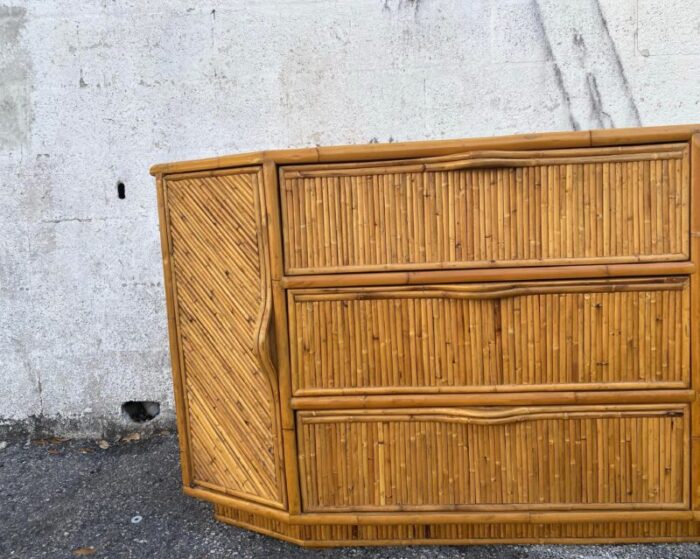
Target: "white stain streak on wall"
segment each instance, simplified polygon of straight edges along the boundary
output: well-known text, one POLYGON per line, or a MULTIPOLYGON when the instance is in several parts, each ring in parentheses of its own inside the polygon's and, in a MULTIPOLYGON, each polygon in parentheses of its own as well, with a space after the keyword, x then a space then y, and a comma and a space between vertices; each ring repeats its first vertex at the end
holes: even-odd
POLYGON ((700 120, 700 1, 603 0, 471 0, 240 0, 232 2, 49 0, 0 0, 0 422, 30 425, 37 420, 59 431, 75 430, 95 434, 120 422, 120 404, 128 399, 161 401, 166 421, 173 416, 155 194, 148 168, 151 163, 251 150, 324 144, 431 139, 606 126, 669 124, 700 120), (117 198, 117 181, 126 184, 126 199, 117 198))

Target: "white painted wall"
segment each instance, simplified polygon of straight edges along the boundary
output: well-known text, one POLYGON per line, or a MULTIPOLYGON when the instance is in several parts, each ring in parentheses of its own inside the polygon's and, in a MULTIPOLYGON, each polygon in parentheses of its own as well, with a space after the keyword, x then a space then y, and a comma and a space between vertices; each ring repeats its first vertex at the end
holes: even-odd
POLYGON ((129 399, 161 401, 166 422, 173 416, 155 193, 148 169, 151 163, 260 149, 336 144, 483 136, 520 132, 700 122, 700 0, 240 0, 224 2, 113 0, 0 0, 0 423, 30 426, 38 422, 51 429, 95 434, 120 422, 120 403, 129 399), (126 200, 117 199, 116 182, 126 183, 126 200))

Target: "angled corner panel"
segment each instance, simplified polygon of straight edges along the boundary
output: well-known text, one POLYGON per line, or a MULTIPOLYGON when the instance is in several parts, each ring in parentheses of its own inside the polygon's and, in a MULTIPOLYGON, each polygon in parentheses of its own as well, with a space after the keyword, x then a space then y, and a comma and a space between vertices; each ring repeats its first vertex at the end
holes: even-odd
POLYGON ((275 507, 283 507, 285 502, 283 484, 278 405, 278 387, 268 347, 272 308, 266 238, 263 234, 264 219, 261 168, 251 167, 212 173, 196 173, 168 176, 163 181, 162 196, 169 254, 171 326, 175 331, 173 354, 176 388, 180 390, 178 414, 182 417, 180 436, 185 438, 190 484, 275 507))

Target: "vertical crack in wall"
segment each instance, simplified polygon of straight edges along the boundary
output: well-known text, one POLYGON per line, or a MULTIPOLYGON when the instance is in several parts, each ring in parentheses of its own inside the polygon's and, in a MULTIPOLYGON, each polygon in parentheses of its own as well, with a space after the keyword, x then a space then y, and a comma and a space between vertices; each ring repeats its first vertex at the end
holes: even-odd
POLYGON ((562 97, 563 102, 568 114, 569 123, 573 130, 580 130, 580 126, 572 111, 571 98, 565 86, 561 69, 554 54, 550 39, 545 26, 538 0, 533 0, 533 7, 537 24, 540 30, 540 33, 543 38, 547 59, 551 61, 552 66, 558 88, 562 97))
POLYGON ((42 379, 39 370, 33 367, 32 368, 33 373, 34 371, 36 383, 38 396, 39 400, 39 416, 43 418, 44 412, 44 403, 43 388, 42 379))
MULTIPOLYGON (((34 383, 39 403, 39 407, 38 414, 31 414, 35 417, 43 418, 45 409, 42 372, 40 367, 35 366, 34 361, 30 352, 30 347, 35 334, 28 329, 25 323, 25 330, 22 334, 22 340, 18 342, 25 368, 29 375, 33 376, 34 383)), ((27 290, 27 297, 28 315, 32 317, 37 316, 36 301, 33 295, 32 284, 33 277, 30 273, 28 278, 30 289, 27 290)), ((33 240, 32 236, 28 236, 27 241, 27 246, 28 254, 33 254, 33 240)))

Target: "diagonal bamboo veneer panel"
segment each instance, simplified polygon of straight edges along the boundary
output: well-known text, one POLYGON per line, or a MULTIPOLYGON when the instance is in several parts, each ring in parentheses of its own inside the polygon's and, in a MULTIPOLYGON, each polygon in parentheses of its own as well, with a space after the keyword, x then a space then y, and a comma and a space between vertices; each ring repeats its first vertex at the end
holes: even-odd
POLYGON ((263 502, 282 503, 278 472, 276 398, 273 384, 261 362, 258 345, 263 312, 268 298, 263 257, 257 226, 260 209, 260 174, 258 170, 248 172, 168 181, 166 190, 171 233, 174 286, 177 294, 178 330, 181 345, 194 482, 263 502))

